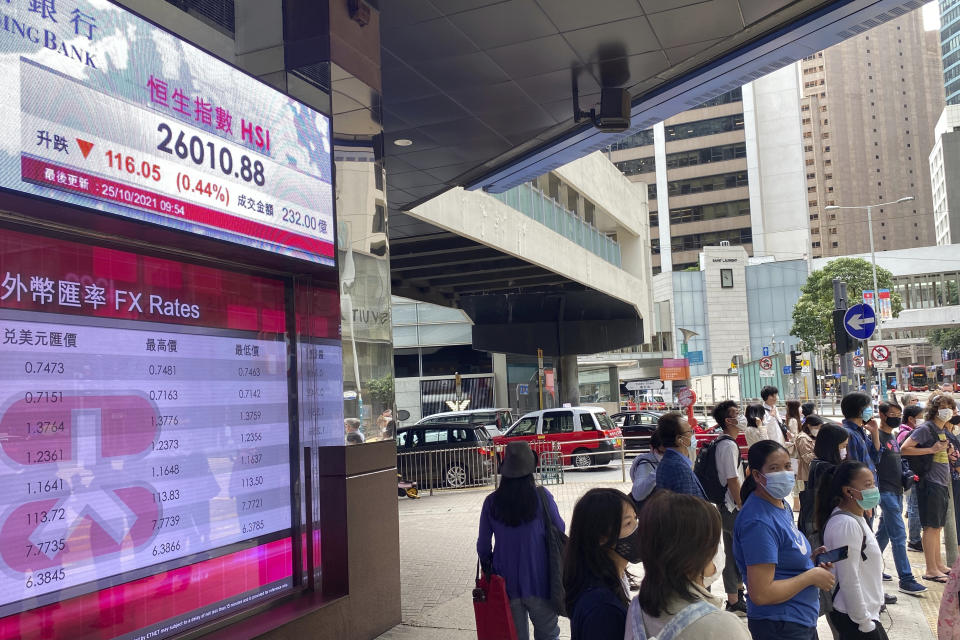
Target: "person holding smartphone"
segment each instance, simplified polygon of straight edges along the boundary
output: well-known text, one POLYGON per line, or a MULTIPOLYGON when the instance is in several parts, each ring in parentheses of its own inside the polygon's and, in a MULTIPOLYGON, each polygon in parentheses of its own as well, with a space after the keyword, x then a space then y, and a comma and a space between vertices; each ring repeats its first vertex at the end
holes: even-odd
POLYGON ((879 621, 880 611, 884 603, 884 596, 882 575, 883 559, 878 543, 864 516, 880 504, 880 491, 875 482, 873 473, 866 464, 858 461, 846 461, 830 472, 829 483, 826 478, 818 490, 817 524, 823 535, 824 546, 831 550, 847 548, 846 558, 835 563, 832 570, 836 577, 837 588, 832 591, 833 609, 829 617, 841 640, 887 640, 887 635, 879 621))
POLYGON ((741 490, 743 508, 736 520, 734 528, 734 553, 737 565, 746 580, 748 627, 754 640, 812 640, 816 638, 819 609, 819 589, 830 590, 834 585, 834 577, 825 566, 814 566, 813 557, 827 550, 822 547, 813 552, 808 541, 795 525, 791 506, 783 501, 791 494, 795 479, 789 456, 784 446, 771 440, 765 440, 752 445, 747 453, 751 473, 741 490))

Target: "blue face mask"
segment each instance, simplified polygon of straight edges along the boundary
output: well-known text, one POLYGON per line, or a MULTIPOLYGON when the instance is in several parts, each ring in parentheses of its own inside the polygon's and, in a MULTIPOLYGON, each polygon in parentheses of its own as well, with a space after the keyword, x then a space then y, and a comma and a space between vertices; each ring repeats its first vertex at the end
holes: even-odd
POLYGON ((774 499, 783 499, 790 495, 794 487, 795 481, 795 474, 791 471, 781 471, 764 474, 765 482, 764 488, 774 499))
POLYGON ((871 420, 874 414, 874 411, 872 407, 867 407, 862 411, 861 418, 863 422, 867 422, 871 420))

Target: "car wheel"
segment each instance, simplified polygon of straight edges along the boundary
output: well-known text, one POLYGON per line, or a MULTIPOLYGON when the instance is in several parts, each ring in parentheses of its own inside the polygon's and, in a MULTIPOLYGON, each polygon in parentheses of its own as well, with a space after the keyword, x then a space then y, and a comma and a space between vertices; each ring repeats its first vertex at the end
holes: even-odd
POLYGON ((592 458, 589 454, 589 450, 581 448, 574 451, 573 456, 573 466, 576 468, 581 469, 590 467, 592 463, 592 458))
POLYGON ((460 464, 452 464, 446 471, 444 477, 446 485, 451 488, 463 488, 467 483, 467 478, 468 476, 466 467, 460 464))

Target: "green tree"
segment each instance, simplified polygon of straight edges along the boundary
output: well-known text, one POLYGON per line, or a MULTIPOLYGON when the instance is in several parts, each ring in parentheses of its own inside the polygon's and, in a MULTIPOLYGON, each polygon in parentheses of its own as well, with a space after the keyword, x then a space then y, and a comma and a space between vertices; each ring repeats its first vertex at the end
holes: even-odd
POLYGON ((956 351, 960 350, 960 328, 951 328, 947 329, 937 329, 931 332, 929 338, 930 342, 941 349, 949 351, 956 351))
MULTIPOLYGON (((873 289, 872 268, 870 261, 858 258, 839 258, 830 262, 824 268, 811 273, 801 291, 801 295, 793 309, 791 334, 801 340, 804 349, 814 350, 820 347, 831 346, 833 342, 833 333, 832 312, 834 308, 833 293, 833 279, 838 278, 847 283, 847 299, 850 306, 862 301, 862 291, 873 289)), ((877 267, 877 279, 879 288, 891 290, 891 303, 893 315, 898 316, 903 307, 899 294, 893 293, 893 276, 888 270, 877 267)))
POLYGON ((367 387, 371 397, 382 405, 389 407, 392 403, 394 399, 394 381, 393 376, 389 375, 381 378, 374 378, 367 381, 367 387))

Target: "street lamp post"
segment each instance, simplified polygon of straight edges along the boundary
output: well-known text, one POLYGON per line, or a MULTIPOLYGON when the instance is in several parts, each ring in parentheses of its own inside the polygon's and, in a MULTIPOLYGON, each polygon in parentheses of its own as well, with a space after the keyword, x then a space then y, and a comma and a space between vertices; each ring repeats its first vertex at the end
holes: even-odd
MULTIPOLYGON (((867 213, 871 260, 872 265, 873 295, 872 304, 876 318, 877 326, 877 335, 878 341, 882 341, 882 315, 879 308, 879 294, 872 222, 872 208, 898 204, 915 200, 914 196, 907 196, 894 201, 872 205, 858 206, 846 206, 828 205, 823 210, 856 209, 861 210, 865 209, 867 213)), ((885 381, 874 363, 881 392, 884 399, 886 399, 886 386, 885 381)))

